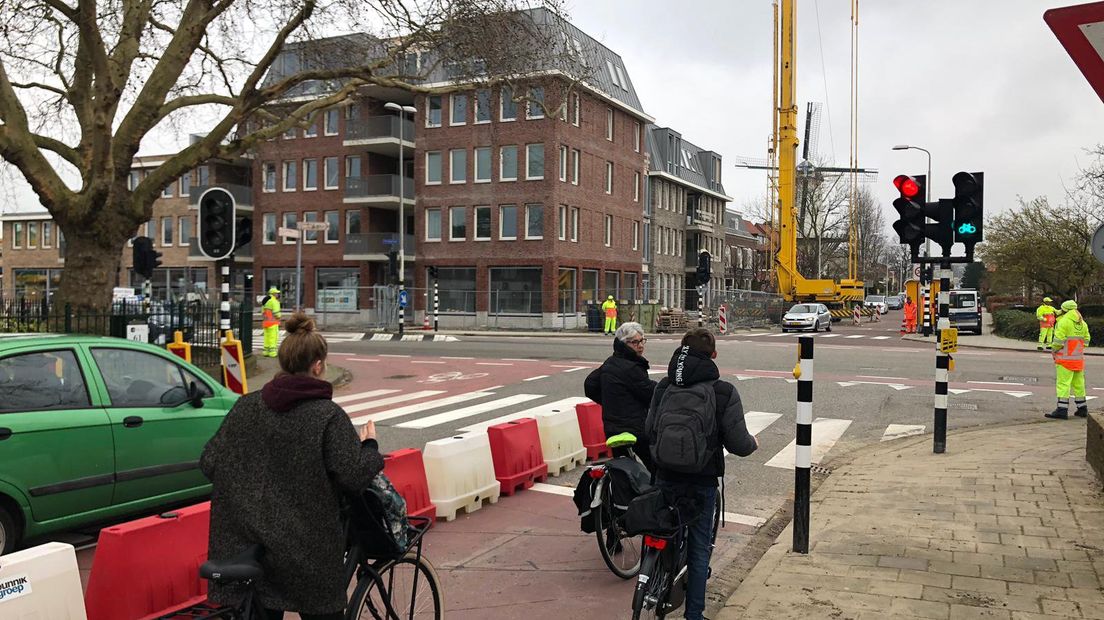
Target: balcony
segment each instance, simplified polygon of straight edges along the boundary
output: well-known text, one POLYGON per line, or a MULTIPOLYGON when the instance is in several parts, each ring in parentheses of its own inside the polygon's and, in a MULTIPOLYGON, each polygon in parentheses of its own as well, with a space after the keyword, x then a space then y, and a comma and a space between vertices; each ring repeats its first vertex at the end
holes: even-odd
MULTIPOLYGON (((344 203, 368 204, 372 206, 399 209, 399 202, 400 183, 398 175, 386 174, 382 175, 371 175, 364 177, 347 177, 344 195, 344 203)), ((406 177, 403 189, 404 202, 412 206, 414 202, 414 180, 406 177)))
MULTIPOLYGON (((344 260, 369 261, 388 261, 387 252, 399 250, 399 235, 395 233, 361 233, 346 235, 344 249, 344 260)), ((415 239, 413 235, 405 235, 403 251, 407 262, 413 262, 415 255, 415 239)))
POLYGON ((252 187, 232 184, 220 184, 213 186, 194 186, 189 189, 189 208, 198 208, 198 201, 203 192, 210 187, 217 187, 229 191, 235 201, 236 210, 251 213, 253 210, 253 192, 252 187))
POLYGON ((359 147, 366 151, 391 157, 398 157, 400 141, 400 127, 403 147, 412 155, 415 147, 414 140, 414 125, 412 121, 401 120, 396 116, 380 116, 361 120, 347 121, 346 133, 342 143, 347 147, 359 147))
POLYGON ((700 232, 712 234, 714 230, 713 218, 709 214, 703 213, 692 213, 687 215, 686 222, 687 231, 694 232, 700 232))
MULTIPOLYGON (((211 259, 201 253, 198 246, 198 238, 194 237, 189 240, 189 246, 188 261, 204 261, 211 262, 215 259, 211 259)), ((252 247, 252 242, 236 249, 234 255, 236 262, 252 262, 253 258, 252 247)))

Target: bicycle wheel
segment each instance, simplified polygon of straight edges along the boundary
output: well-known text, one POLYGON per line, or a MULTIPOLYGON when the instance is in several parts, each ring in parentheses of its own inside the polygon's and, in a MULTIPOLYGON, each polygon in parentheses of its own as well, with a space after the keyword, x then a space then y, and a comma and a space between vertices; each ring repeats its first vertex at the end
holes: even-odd
POLYGON ((631 579, 639 573, 642 555, 642 537, 633 537, 624 532, 623 523, 616 513, 607 485, 602 485, 601 504, 593 511, 595 533, 603 560, 609 569, 617 576, 623 579, 631 579))
POLYGON ((633 598, 632 607, 632 620, 645 620, 660 619, 664 617, 663 604, 666 598, 668 574, 661 552, 647 548, 641 561, 640 574, 633 598), (639 582, 646 576, 646 582, 639 582))
POLYGON ((443 613, 439 579, 431 563, 424 556, 419 559, 411 552, 376 575, 372 570, 361 577, 351 598, 346 616, 347 620, 441 620, 443 613), (389 617, 386 601, 389 601, 397 617, 389 617))

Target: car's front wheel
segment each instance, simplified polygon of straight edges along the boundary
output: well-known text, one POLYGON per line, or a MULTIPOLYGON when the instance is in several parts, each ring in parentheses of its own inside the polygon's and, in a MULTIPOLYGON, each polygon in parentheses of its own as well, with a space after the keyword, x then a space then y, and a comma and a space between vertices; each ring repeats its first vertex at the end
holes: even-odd
POLYGON ((14 550, 19 535, 14 517, 9 513, 5 507, 0 506, 0 555, 7 554, 14 550))
POLYGON ((816 333, 820 331, 820 329, 821 325, 819 320, 817 320, 814 325, 813 328, 813 332, 816 333))

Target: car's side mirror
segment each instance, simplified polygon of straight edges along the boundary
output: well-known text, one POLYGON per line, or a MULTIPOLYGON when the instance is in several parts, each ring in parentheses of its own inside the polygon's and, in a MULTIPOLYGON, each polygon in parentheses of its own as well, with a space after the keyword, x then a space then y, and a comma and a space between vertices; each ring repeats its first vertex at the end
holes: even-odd
POLYGON ((193 407, 200 408, 203 406, 203 396, 195 381, 190 381, 188 389, 188 397, 193 407))

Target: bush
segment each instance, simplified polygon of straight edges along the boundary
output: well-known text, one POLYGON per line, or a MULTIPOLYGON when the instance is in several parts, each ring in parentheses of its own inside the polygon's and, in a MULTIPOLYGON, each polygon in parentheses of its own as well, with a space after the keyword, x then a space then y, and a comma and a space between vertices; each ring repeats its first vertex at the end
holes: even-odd
MULTIPOLYGON (((1033 313, 1031 314, 1013 309, 1004 309, 993 314, 993 333, 999 336, 1026 341, 1038 341, 1039 325, 1033 313)), ((1085 319, 1089 326, 1091 346, 1098 347, 1104 346, 1104 317, 1092 317, 1086 316, 1085 319)))
POLYGON ((1007 307, 1025 304, 1025 299, 1021 296, 999 295, 995 295, 985 298, 986 310, 991 313, 995 313, 1007 307))

